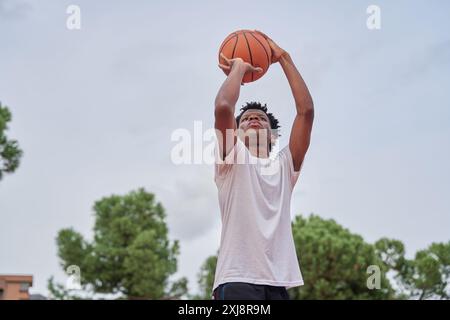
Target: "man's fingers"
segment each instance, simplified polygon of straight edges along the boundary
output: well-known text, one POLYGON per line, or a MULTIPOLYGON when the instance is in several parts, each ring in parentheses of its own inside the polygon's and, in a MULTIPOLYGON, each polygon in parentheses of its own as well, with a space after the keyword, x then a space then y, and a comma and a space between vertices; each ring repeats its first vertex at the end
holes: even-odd
POLYGON ((256 32, 262 35, 264 38, 269 39, 271 38, 269 37, 264 33, 258 30, 253 30, 256 32))
POLYGON ((230 66, 227 66, 222 64, 218 64, 219 68, 223 69, 224 70, 230 70, 230 66))
POLYGON ((274 41, 268 36, 262 32, 258 30, 253 30, 263 36, 266 40, 271 48, 272 49, 276 49, 276 45, 274 41))
POLYGON ((221 51, 220 56, 227 62, 225 63, 230 64, 230 61, 221 51))
POLYGON ((270 48, 272 49, 276 49, 276 46, 273 40, 269 38, 266 38, 267 43, 268 43, 270 48))
POLYGON ((264 70, 260 67, 253 67, 252 65, 252 70, 250 71, 260 73, 264 70))
POLYGON ((267 40, 270 46, 273 47, 274 47, 275 44, 273 40, 269 38, 267 38, 267 40))
MULTIPOLYGON (((227 71, 231 70, 231 67, 233 59, 228 59, 221 51, 220 55, 221 59, 222 57, 228 65, 227 65, 220 63, 219 62, 218 67, 225 71, 227 71)), ((254 72, 260 73, 264 70, 260 67, 256 67, 249 64, 250 66, 249 71, 254 72)))

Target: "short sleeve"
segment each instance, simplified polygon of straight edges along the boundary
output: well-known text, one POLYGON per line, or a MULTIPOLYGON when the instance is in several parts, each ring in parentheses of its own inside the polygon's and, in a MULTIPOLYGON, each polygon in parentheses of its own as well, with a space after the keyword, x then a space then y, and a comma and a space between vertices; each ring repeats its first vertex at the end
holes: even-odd
POLYGON ((290 180, 292 189, 294 187, 299 177, 303 164, 303 161, 302 163, 299 170, 297 171, 294 170, 293 158, 291 153, 290 150, 289 145, 287 145, 279 152, 279 156, 280 160, 285 168, 287 168, 288 173, 290 180))
POLYGON ((214 150, 215 158, 215 168, 214 179, 217 183, 225 178, 231 169, 233 165, 237 163, 238 157, 241 153, 246 148, 242 141, 238 137, 236 143, 227 155, 222 161, 219 150, 217 142, 214 150))

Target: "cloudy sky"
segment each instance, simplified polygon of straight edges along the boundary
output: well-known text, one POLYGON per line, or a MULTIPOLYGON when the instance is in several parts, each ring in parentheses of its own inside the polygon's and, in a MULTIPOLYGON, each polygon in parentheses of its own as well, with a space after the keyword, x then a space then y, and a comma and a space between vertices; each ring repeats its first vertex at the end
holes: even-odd
MULTIPOLYGON (((112 194, 124 194, 141 186, 153 192, 166 209, 171 238, 181 240, 178 276, 188 276, 192 293, 197 290, 196 275, 203 260, 217 251, 220 237, 220 222, 212 164, 174 165, 170 156, 174 145, 170 134, 182 127, 193 133, 194 121, 202 121, 203 131, 213 126, 213 100, 225 76, 217 66, 217 49, 227 34, 238 29, 261 29, 290 53, 310 88, 315 103, 316 115, 311 144, 292 201, 292 215, 314 213, 337 221, 371 242, 385 236, 403 240, 409 256, 433 242, 448 241, 450 233, 450 95, 448 88, 450 81, 450 2, 446 1, 234 1, 136 1, 131 5, 124 1, 50 1, 0 0, 0 101, 11 109, 13 118, 8 135, 18 140, 25 153, 20 168, 0 181, 0 272, 33 274, 35 281, 31 292, 47 294, 46 281, 52 274, 62 283, 66 279, 56 256, 55 236, 60 228, 73 227, 90 239, 94 222, 92 208, 94 201, 112 194), (366 8, 373 3, 381 8, 381 30, 368 30, 366 8), (73 3, 81 8, 81 30, 68 30, 66 9, 73 3)), ((288 84, 279 65, 272 65, 263 78, 242 88, 239 106, 250 99, 266 102, 282 124, 280 147, 287 144, 295 109, 288 84)))

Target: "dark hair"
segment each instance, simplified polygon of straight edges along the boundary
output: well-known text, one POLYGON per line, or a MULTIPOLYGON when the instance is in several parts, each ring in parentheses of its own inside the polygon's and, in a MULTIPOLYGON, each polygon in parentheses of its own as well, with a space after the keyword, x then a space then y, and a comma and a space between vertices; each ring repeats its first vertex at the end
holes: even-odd
MULTIPOLYGON (((241 110, 240 114, 236 117, 237 127, 239 127, 239 123, 242 116, 247 110, 254 109, 263 111, 267 116, 269 118, 270 126, 272 130, 272 132, 275 136, 277 139, 280 135, 279 130, 280 127, 278 119, 275 118, 272 113, 267 112, 267 104, 262 105, 261 103, 257 102, 248 102, 239 110, 241 110)), ((269 153, 272 149, 272 144, 269 140, 269 153)))
POLYGON ((277 137, 281 136, 279 133, 279 129, 280 127, 278 119, 275 118, 272 113, 268 112, 267 111, 267 104, 262 105, 261 103, 257 102, 248 102, 239 110, 241 110, 240 114, 236 117, 237 126, 239 127, 239 123, 242 116, 247 110, 252 109, 260 110, 264 112, 267 116, 269 118, 271 129, 275 130, 275 136, 277 137))

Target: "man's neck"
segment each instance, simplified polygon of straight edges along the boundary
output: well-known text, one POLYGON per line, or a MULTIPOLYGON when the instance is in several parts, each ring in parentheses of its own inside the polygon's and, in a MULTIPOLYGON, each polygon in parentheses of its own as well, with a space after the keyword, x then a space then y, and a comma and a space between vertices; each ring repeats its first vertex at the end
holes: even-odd
POLYGON ((269 153, 267 147, 265 146, 251 147, 251 148, 247 146, 248 149, 252 156, 259 158, 269 158, 269 153))

